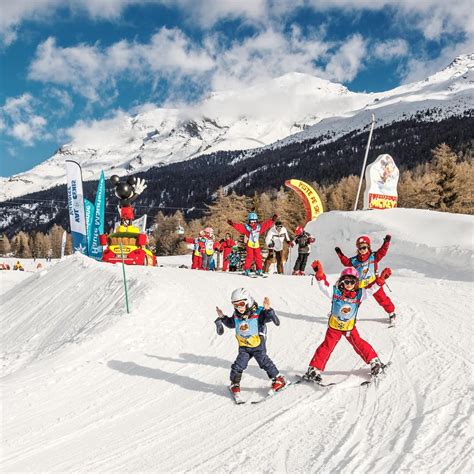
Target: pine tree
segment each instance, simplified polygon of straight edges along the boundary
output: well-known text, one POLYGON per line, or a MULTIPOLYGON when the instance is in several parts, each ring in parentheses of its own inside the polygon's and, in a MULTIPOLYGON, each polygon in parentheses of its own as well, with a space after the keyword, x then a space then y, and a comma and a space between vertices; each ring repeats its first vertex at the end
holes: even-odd
POLYGON ((448 145, 442 143, 432 151, 435 162, 434 163, 434 171, 437 177, 436 182, 438 189, 437 191, 438 197, 436 204, 436 209, 445 210, 451 209, 455 205, 458 198, 458 194, 456 186, 456 166, 457 158, 448 145))
POLYGON ((8 255, 11 251, 11 247, 10 242, 7 235, 5 234, 0 234, 0 255, 4 256, 8 255))

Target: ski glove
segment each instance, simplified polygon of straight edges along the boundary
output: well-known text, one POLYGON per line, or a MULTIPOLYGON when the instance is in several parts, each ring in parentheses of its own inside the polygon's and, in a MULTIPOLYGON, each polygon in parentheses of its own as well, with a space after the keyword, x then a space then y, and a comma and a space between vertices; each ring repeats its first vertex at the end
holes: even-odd
POLYGON ((380 276, 385 280, 391 276, 392 272, 390 268, 388 267, 383 270, 382 271, 380 276))
POLYGON ((338 246, 337 248, 336 246, 335 251, 338 256, 342 256, 343 255, 342 251, 338 246))
POLYGON ((290 247, 294 247, 294 242, 290 241, 289 240, 288 244, 290 247))
POLYGON ((391 235, 387 234, 384 239, 384 242, 390 242, 391 240, 391 235))
POLYGON ((137 182, 134 187, 134 190, 135 194, 140 195, 147 187, 147 186, 144 179, 137 178, 137 182))
POLYGON ((217 334, 219 335, 223 335, 224 333, 224 328, 223 324, 221 320, 221 318, 217 318, 214 322, 215 322, 217 334))
POLYGON ((232 226, 233 224, 233 222, 230 218, 229 220, 228 218, 227 223, 232 226))
POLYGON ((276 214, 275 213, 272 217, 272 221, 274 221, 274 222, 278 219, 278 215, 276 214))
POLYGON ((315 271, 316 278, 319 282, 319 280, 323 280, 325 276, 321 262, 319 260, 315 260, 311 265, 314 271, 315 271))

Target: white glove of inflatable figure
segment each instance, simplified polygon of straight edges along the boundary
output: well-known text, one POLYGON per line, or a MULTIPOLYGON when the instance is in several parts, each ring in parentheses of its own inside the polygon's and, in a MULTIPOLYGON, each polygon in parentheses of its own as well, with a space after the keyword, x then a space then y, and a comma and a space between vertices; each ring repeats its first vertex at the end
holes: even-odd
POLYGON ((134 190, 135 194, 140 195, 147 187, 147 186, 144 179, 137 178, 137 182, 135 186, 134 185, 134 190))

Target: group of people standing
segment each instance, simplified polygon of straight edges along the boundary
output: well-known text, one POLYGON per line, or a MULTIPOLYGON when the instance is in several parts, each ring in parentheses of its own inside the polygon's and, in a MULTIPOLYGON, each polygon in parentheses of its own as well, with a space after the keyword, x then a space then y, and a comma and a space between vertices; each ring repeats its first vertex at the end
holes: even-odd
POLYGON ((255 270, 255 274, 263 276, 269 272, 272 264, 276 263, 276 273, 283 274, 285 261, 285 243, 289 247, 298 246, 298 256, 293 269, 293 275, 304 275, 308 256, 310 252, 310 245, 315 242, 314 238, 299 225, 295 230, 295 238, 291 239, 286 229, 276 215, 265 221, 259 223, 257 213, 252 212, 247 215, 247 223, 236 223, 231 220, 226 221, 242 235, 238 242, 234 241, 231 234, 227 233, 224 238, 219 241, 215 239, 213 228, 207 227, 195 238, 182 238, 187 244, 193 244, 192 269, 215 270, 217 266, 215 256, 218 251, 222 257, 222 271, 234 271, 243 270, 244 274, 249 276, 252 269, 255 270), (264 263, 260 240, 265 234, 265 242, 268 249, 268 253, 264 263))
MULTIPOLYGON (((322 262, 316 260, 311 264, 321 292, 331 300, 331 310, 329 314, 328 327, 323 341, 317 348, 303 377, 308 382, 322 383, 322 375, 330 356, 340 339, 344 336, 364 362, 369 365, 371 375, 376 376, 385 368, 373 346, 361 337, 356 327, 358 309, 362 302, 371 294, 388 315, 389 326, 393 326, 395 321, 395 306, 384 290, 384 286, 391 273, 391 268, 386 268, 379 272, 378 264, 387 253, 391 239, 390 235, 385 236, 382 246, 377 251, 372 251, 370 238, 364 235, 357 238, 356 243, 357 254, 347 258, 339 247, 334 248, 344 268, 335 284, 331 287, 323 270, 322 262)), ((286 387, 287 381, 267 354, 265 342, 266 336, 266 324, 272 322, 279 327, 280 321, 266 296, 263 303, 260 307, 246 288, 238 288, 231 294, 231 302, 234 308, 233 316, 226 316, 220 308, 216 308, 218 317, 215 321, 218 335, 224 334, 224 326, 234 329, 239 346, 238 356, 231 367, 230 378, 230 389, 237 401, 240 393, 240 381, 250 359, 254 358, 270 379, 273 392, 286 387)), ((239 224, 228 221, 235 229, 247 236, 250 243, 244 270, 248 271, 253 259, 258 271, 262 271, 262 262, 258 240, 261 233, 267 230, 275 223, 276 236, 290 244, 291 240, 283 226, 276 230, 277 217, 259 224, 255 215, 250 214, 248 224, 239 224)), ((309 252, 310 239, 299 229, 295 240, 301 235, 299 246, 304 248, 308 247, 308 251, 299 254, 298 263, 304 269, 309 252)), ((272 244, 272 238, 267 237, 267 245, 272 244)))

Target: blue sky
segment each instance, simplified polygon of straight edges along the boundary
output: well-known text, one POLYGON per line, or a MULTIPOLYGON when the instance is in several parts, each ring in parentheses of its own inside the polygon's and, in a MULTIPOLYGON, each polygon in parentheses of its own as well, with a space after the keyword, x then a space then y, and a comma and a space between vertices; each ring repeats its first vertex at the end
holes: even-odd
POLYGON ((110 117, 119 110, 133 114, 146 104, 174 105, 198 101, 210 91, 244 88, 259 81, 295 71, 311 74, 344 84, 352 91, 379 91, 424 78, 448 65, 456 55, 473 53, 474 18, 471 0, 458 0, 452 5, 444 0, 116 0, 0 0, 0 53, 1 57, 0 100, 0 176, 7 176, 27 170, 51 156, 57 148, 71 139, 76 129, 110 117))

